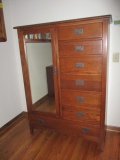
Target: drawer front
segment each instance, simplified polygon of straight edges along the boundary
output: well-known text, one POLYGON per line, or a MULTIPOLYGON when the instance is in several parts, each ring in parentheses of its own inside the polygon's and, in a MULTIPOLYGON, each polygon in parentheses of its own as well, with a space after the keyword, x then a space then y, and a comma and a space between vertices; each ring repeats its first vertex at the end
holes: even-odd
POLYGON ((64 132, 73 134, 74 135, 80 135, 84 138, 87 138, 87 136, 90 137, 87 139, 91 139, 93 137, 99 137, 100 133, 100 126, 98 125, 91 125, 84 122, 76 121, 67 120, 63 119, 62 121, 61 119, 61 125, 59 125, 59 129, 62 130, 64 129, 64 132), (93 136, 91 137, 88 136, 93 136))
POLYGON ((58 28, 58 40, 67 40, 74 39, 89 38, 95 38, 102 37, 102 23, 100 22, 96 23, 92 23, 84 24, 77 25, 65 26, 62 27, 62 26, 58 28))
POLYGON ((101 79, 101 75, 73 75, 69 74, 61 73, 60 80, 60 85, 61 89, 71 89, 76 90, 91 91, 99 91, 99 93, 102 89, 101 79))
POLYGON ((91 56, 93 57, 87 56, 89 57, 73 58, 60 58, 60 72, 64 73, 75 74, 101 74, 102 66, 102 57, 98 56, 91 56))
POLYGON ((36 126, 40 126, 43 127, 41 126, 45 127, 56 128, 58 124, 58 123, 57 119, 53 118, 49 118, 41 116, 35 116, 37 117, 31 116, 29 119, 31 124, 36 126))
POLYGON ((78 107, 80 109, 84 108, 88 108, 92 110, 93 109, 100 110, 101 104, 101 93, 86 92, 78 91, 65 90, 61 90, 61 105, 64 106, 69 106, 68 108, 68 110, 70 106, 78 107))
POLYGON ((100 124, 100 112, 99 110, 95 110, 90 108, 91 109, 87 108, 82 108, 78 106, 77 108, 74 104, 73 106, 62 106, 62 118, 64 119, 78 121, 89 123, 94 124, 100 124))
POLYGON ((69 42, 60 42, 59 45, 59 56, 72 56, 76 57, 74 56, 87 55, 93 55, 98 54, 98 55, 102 54, 102 40, 97 40, 95 41, 85 41, 69 42))

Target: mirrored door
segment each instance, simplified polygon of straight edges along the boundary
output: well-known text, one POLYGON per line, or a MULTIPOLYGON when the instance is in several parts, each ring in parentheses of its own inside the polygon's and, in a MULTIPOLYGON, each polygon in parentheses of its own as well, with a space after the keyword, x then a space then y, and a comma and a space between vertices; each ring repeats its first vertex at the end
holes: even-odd
POLYGON ((27 34, 24 36, 25 40, 26 60, 27 60, 28 70, 29 74, 30 86, 32 101, 32 109, 36 111, 51 113, 56 113, 55 91, 54 76, 53 70, 54 66, 54 60, 52 51, 53 51, 52 47, 51 38, 51 33, 45 32, 43 33, 31 34, 27 34))

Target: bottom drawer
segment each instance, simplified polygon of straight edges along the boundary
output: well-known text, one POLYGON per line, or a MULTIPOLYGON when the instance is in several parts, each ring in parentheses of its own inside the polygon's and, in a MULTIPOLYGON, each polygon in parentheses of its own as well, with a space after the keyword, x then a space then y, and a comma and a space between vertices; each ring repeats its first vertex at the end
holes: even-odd
POLYGON ((98 125, 93 125, 85 123, 69 120, 60 119, 49 117, 50 118, 46 117, 48 118, 42 116, 38 116, 34 118, 34 116, 32 117, 30 117, 30 125, 34 127, 32 128, 46 127, 50 128, 55 129, 60 132, 67 134, 76 135, 81 137, 82 138, 83 138, 94 141, 99 142, 100 134, 100 126, 98 125))
POLYGON ((100 133, 100 126, 98 125, 92 125, 84 123, 79 122, 75 122, 66 120, 62 120, 61 123, 63 124, 59 126, 59 129, 72 134, 75 135, 80 135, 82 137, 91 136, 95 137, 99 137, 100 133))
POLYGON ((40 126, 52 128, 57 128, 58 122, 59 121, 55 118, 50 118, 52 117, 48 118, 47 118, 43 116, 39 116, 35 117, 34 116, 30 117, 29 121, 30 119, 30 124, 32 124, 32 126, 40 126))

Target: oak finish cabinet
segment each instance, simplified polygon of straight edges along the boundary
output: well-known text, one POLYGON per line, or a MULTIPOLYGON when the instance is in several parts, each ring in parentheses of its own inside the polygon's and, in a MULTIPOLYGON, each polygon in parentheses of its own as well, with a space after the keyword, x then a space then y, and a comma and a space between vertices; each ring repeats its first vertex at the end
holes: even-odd
MULTIPOLYGON (((111 21, 111 15, 107 15, 105 16, 101 16, 86 18, 64 21, 24 26, 13 27, 18 30, 18 34, 20 51, 21 59, 24 81, 28 112, 29 119, 30 129, 32 133, 35 128, 44 127, 48 127, 53 128, 63 133, 77 135, 82 138, 97 142, 99 147, 102 151, 104 145, 105 133, 105 110, 106 88, 107 57, 108 51, 109 25, 111 21), (24 36, 32 33, 33 34, 46 33, 50 33, 51 37, 53 67, 54 90, 55 96, 54 106, 50 107, 53 109, 45 109, 43 105, 41 109, 33 109, 29 77, 28 66, 26 58, 26 54, 24 48, 24 36)), ((47 107, 49 108, 49 103, 47 103, 47 107)))

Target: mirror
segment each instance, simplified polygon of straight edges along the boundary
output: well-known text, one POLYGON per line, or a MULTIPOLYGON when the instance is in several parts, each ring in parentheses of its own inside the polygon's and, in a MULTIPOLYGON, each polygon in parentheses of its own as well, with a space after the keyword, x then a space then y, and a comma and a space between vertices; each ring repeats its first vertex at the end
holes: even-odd
POLYGON ((53 66, 52 53, 51 34, 49 33, 39 33, 37 34, 31 34, 25 35, 25 39, 26 55, 29 73, 30 84, 31 90, 32 102, 33 106, 33 110, 35 110, 43 112, 50 112, 54 113, 56 112, 55 105, 54 81, 53 72, 53 66))

